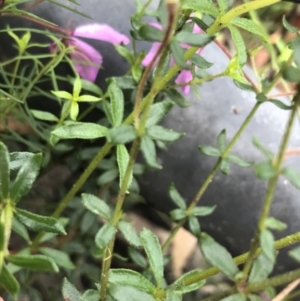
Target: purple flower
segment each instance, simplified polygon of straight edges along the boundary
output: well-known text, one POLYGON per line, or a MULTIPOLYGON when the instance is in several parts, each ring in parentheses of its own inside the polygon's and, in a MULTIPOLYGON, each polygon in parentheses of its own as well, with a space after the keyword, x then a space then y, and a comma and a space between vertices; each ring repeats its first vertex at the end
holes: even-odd
MULTIPOLYGON (((67 47, 71 47, 72 49, 70 56, 78 73, 82 78, 92 82, 94 82, 96 78, 103 61, 101 54, 93 47, 87 43, 75 37, 81 37, 99 40, 107 42, 114 44, 128 44, 130 41, 128 37, 118 32, 108 25, 95 23, 96 24, 90 24, 77 27, 68 37, 65 42, 67 47)), ((50 51, 52 52, 56 51, 57 47, 53 44, 50 44, 50 51)))
MULTIPOLYGON (((142 63, 144 66, 148 66, 154 57, 158 50, 161 44, 160 42, 154 42, 150 50, 143 60, 142 63)), ((188 82, 192 80, 193 78, 192 72, 189 70, 181 70, 178 76, 176 77, 175 82, 177 84, 183 84, 188 82)), ((195 24, 193 29, 193 33, 201 33, 203 32, 201 28, 199 26, 195 24)), ((190 87, 191 86, 187 85, 182 87, 182 90, 184 94, 188 94, 190 90, 190 87)), ((150 25, 159 29, 163 29, 161 25, 157 23, 150 23, 150 25)), ((180 45, 184 48, 189 48, 190 46, 186 44, 182 44, 180 45)), ((171 58, 171 65, 172 67, 175 63, 173 58, 171 58)), ((199 48, 196 53, 200 54, 203 48, 199 48)), ((186 63, 190 64, 190 61, 186 63)))

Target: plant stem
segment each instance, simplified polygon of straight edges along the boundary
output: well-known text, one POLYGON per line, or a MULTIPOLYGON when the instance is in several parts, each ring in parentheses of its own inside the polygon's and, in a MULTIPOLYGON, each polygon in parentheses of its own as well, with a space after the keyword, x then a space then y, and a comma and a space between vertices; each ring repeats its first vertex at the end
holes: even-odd
MULTIPOLYGON (((99 163, 106 155, 108 153, 112 146, 112 144, 108 143, 106 143, 101 149, 99 152, 90 163, 87 168, 73 186, 70 190, 61 201, 56 209, 51 216, 55 218, 58 218, 70 201, 75 195, 86 181, 92 173, 99 163)), ((44 235, 44 233, 40 232, 34 239, 31 247, 31 251, 34 252, 36 249, 40 240, 44 235)))
POLYGON ((261 232, 265 227, 265 221, 268 217, 273 198, 275 191, 277 182, 280 175, 281 164, 282 164, 284 158, 284 154, 287 147, 288 141, 291 134, 292 125, 297 114, 297 110, 300 103, 300 84, 298 84, 297 91, 298 91, 293 100, 294 104, 293 108, 288 121, 285 132, 282 139, 278 154, 274 161, 273 166, 276 173, 274 177, 269 180, 269 182, 265 198, 261 215, 259 220, 257 229, 252 243, 250 249, 249 255, 245 264, 243 271, 244 276, 243 280, 246 281, 250 271, 254 257, 255 252, 259 245, 259 237, 261 232))
MULTIPOLYGON (((130 157, 129 161, 120 190, 118 194, 116 206, 112 217, 110 222, 116 227, 119 221, 122 216, 122 207, 124 200, 129 184, 130 179, 132 172, 135 160, 139 150, 140 144, 140 137, 134 140, 130 153, 130 157)), ((106 293, 108 281, 109 270, 111 266, 112 256, 116 233, 113 238, 108 245, 105 250, 105 256, 104 254, 103 264, 100 283, 101 283, 100 297, 100 301, 104 301, 106 298, 106 293)))

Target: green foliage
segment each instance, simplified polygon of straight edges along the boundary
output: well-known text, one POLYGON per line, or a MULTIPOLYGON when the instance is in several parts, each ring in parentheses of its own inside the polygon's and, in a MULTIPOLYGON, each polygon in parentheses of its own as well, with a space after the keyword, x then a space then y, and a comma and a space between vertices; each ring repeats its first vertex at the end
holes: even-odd
MULTIPOLYGON (((123 217, 127 207, 140 200, 137 177, 143 174, 146 165, 135 162, 139 151, 143 154, 146 163, 150 168, 163 169, 164 162, 157 162, 157 146, 163 148, 186 135, 160 125, 175 104, 184 109, 191 105, 177 87, 177 73, 185 69, 193 78, 186 85, 198 85, 222 76, 230 77, 240 89, 255 93, 258 106, 268 101, 281 110, 294 112, 298 105, 270 97, 268 93, 279 79, 284 86, 289 82, 300 83, 300 38, 298 29, 284 17, 282 22, 285 29, 295 35, 284 50, 284 40, 275 46, 262 44, 270 53, 272 69, 257 70, 255 85, 244 73, 243 67, 256 50, 248 49, 247 32, 258 37, 260 42, 269 43, 268 31, 254 10, 273 4, 279 0, 251 1, 235 6, 228 0, 200 0, 162 1, 156 11, 149 8, 150 1, 136 0, 137 11, 131 18, 132 50, 124 45, 114 45, 116 52, 130 65, 125 75, 106 79, 108 87, 103 90, 97 84, 81 78, 70 54, 75 50, 66 43, 71 35, 55 25, 17 6, 18 1, 1 1, 1 15, 20 16, 37 23, 46 29, 23 28, 15 29, 8 27, 0 32, 10 36, 18 54, 6 58, 1 56, 0 81, 0 118, 1 124, 0 141, 0 296, 5 290, 16 299, 21 292, 33 300, 42 300, 34 288, 25 288, 40 276, 38 272, 61 273, 55 280, 66 272, 71 282, 85 291, 81 293, 65 277, 62 284, 62 294, 65 301, 94 301, 99 300, 116 301, 139 300, 152 301, 181 301, 184 294, 197 293, 214 269, 202 272, 197 269, 184 274, 170 284, 164 278, 168 256, 163 256, 179 228, 175 225, 163 247, 155 234, 144 228, 139 235, 132 222, 123 217), (40 197, 44 199, 43 209, 22 200, 26 196, 31 200, 39 187, 32 186, 40 174, 45 173, 58 163, 65 165, 72 174, 69 193, 63 183, 56 192, 62 199, 61 203, 48 202, 47 191, 39 191, 40 197), (200 53, 201 49, 211 43, 223 28, 227 28, 236 50, 224 71, 210 75, 210 68, 215 62, 208 62, 200 53), (146 53, 135 46, 135 40, 159 42, 162 48, 151 71, 142 65, 146 53), (11 129, 8 120, 11 116, 31 127, 31 133, 20 133, 11 129), (37 96, 59 110, 33 109, 29 102, 37 96), (111 268, 113 258, 138 266, 139 272, 129 269, 111 268), (144 17, 150 16, 162 25, 163 31, 146 23, 144 17), (10 245, 12 232, 22 239, 20 246, 10 245), (60 63, 66 64, 73 74, 59 74, 60 63), (120 235, 129 248, 123 248, 118 255, 118 242, 120 235), (34 35, 48 38, 48 43, 35 43, 34 35), (56 53, 49 53, 49 42, 56 44, 56 53), (195 24, 202 28, 202 33, 193 33, 195 24), (97 121, 90 121, 89 112, 97 116, 97 121), (267 73, 276 74, 274 78, 267 78, 267 73), (138 91, 143 91, 139 105, 138 91), (80 190, 82 203, 76 195, 80 190), (84 287, 82 279, 86 280, 88 287, 84 287), (63 212, 67 218, 58 218, 63 212), (287 59, 287 54, 291 53, 291 59, 287 59), (172 33, 165 37, 170 28, 172 33), (30 52, 34 46, 37 52, 30 52)), ((230 142, 224 128, 216 138, 216 146, 202 145, 198 147, 202 154, 217 157, 216 165, 192 200, 184 200, 172 182, 169 188, 169 195, 176 208, 169 212, 170 221, 177 221, 180 227, 186 222, 190 230, 199 240, 198 245, 207 261, 235 283, 237 289, 221 301, 261 300, 252 284, 263 285, 260 291, 266 291, 274 282, 269 276, 276 264, 276 243, 271 230, 284 231, 287 224, 269 216, 269 203, 262 203, 263 212, 246 265, 250 268, 240 272, 230 253, 210 236, 201 231, 202 218, 212 214, 216 208, 215 204, 205 206, 196 204, 213 180, 214 173, 218 170, 228 176, 232 162, 242 168, 253 166, 256 178, 272 183, 281 174, 296 188, 300 190, 300 174, 290 166, 282 167, 285 144, 281 146, 277 156, 254 137, 253 144, 265 156, 261 162, 248 162, 230 152, 252 117, 250 117, 230 142), (260 246, 261 254, 251 257, 260 246)), ((65 5, 51 0, 50 2, 84 16, 75 0, 65 5)), ((299 247, 288 253, 295 261, 300 262, 299 247)), ((266 201, 273 198, 270 188, 266 193, 266 201)), ((276 281, 276 285, 285 283, 283 278, 276 281)), ((178 189, 182 190, 181 183, 177 183, 178 189)), ((287 128, 286 136, 292 128, 287 128)))

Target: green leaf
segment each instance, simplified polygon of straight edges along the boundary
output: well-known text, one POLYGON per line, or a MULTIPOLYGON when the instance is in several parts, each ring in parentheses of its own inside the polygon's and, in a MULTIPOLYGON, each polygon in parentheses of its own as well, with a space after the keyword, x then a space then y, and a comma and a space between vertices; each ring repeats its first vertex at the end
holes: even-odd
POLYGON ((161 169, 162 167, 156 161, 156 151, 154 142, 153 142, 149 136, 143 136, 141 140, 141 150, 146 161, 148 165, 154 168, 161 169))
POLYGON ((196 236, 199 237, 199 236, 201 232, 200 224, 198 219, 195 216, 191 215, 188 218, 189 224, 189 228, 192 233, 196 236))
POLYGON ((101 199, 91 194, 88 194, 84 193, 81 195, 82 199, 83 205, 90 211, 102 217, 106 220, 109 220, 111 217, 111 212, 109 206, 101 199))
POLYGON ((30 243, 30 238, 27 230, 25 226, 21 223, 14 217, 13 220, 12 226, 12 230, 17 233, 23 238, 27 241, 26 242, 30 243))
POLYGON ((73 100, 73 95, 68 92, 64 91, 51 91, 52 94, 59 98, 65 99, 71 101, 73 100))
POLYGON ((216 267, 219 269, 231 279, 233 280, 239 271, 230 254, 224 247, 219 244, 211 237, 207 234, 206 233, 202 233, 199 241, 202 252, 207 260, 211 265, 216 267))
POLYGON ((242 90, 249 91, 256 93, 252 86, 248 84, 240 82, 241 81, 233 80, 235 85, 242 90))
POLYGON ((13 184, 11 190, 10 197, 14 202, 18 202, 23 195, 24 195, 31 189, 32 185, 36 178, 39 172, 40 167, 42 162, 42 154, 40 153, 34 155, 27 160, 21 168, 18 173, 14 183, 13 184))
POLYGON ((291 25, 286 19, 285 15, 283 15, 283 17, 282 22, 284 27, 289 31, 297 35, 298 35, 299 28, 298 30, 298 28, 291 25))
POLYGON ((234 43, 235 44, 238 58, 239 65, 242 66, 247 62, 247 56, 246 47, 244 42, 242 36, 236 27, 229 25, 228 27, 231 33, 232 38, 234 43))
POLYGON ((9 262, 21 267, 33 270, 40 271, 44 271, 59 272, 59 269, 54 261, 50 258, 46 256, 42 255, 31 255, 27 256, 17 255, 8 255, 6 258, 9 262))
POLYGON ((117 84, 120 88, 125 89, 134 89, 136 86, 137 85, 135 81, 132 77, 133 76, 125 76, 127 75, 120 77, 114 77, 114 78, 117 82, 117 84))
POLYGON ((276 175, 276 171, 273 166, 271 161, 264 161, 266 162, 262 162, 255 165, 254 168, 255 173, 258 178, 264 180, 268 180, 275 176, 276 175))
POLYGON ((147 267, 148 263, 144 256, 139 252, 133 248, 129 247, 128 250, 128 254, 129 256, 132 260, 134 262, 141 267, 145 269, 147 267))
POLYGON ((186 63, 184 56, 185 50, 176 39, 173 38, 170 43, 171 52, 172 52, 174 59, 177 65, 183 69, 191 69, 191 66, 186 63))
POLYGON ((252 20, 245 18, 237 17, 231 20, 231 24, 232 24, 243 29, 248 31, 259 36, 263 42, 267 42, 268 38, 265 34, 264 30, 261 27, 261 26, 257 24, 252 20))
POLYGON ((178 207, 182 209, 186 209, 186 203, 185 201, 179 193, 177 189, 176 188, 174 183, 170 183, 172 184, 169 187, 169 195, 172 200, 178 207))
POLYGON ((247 299, 245 295, 241 293, 236 293, 238 294, 234 294, 223 299, 220 301, 246 301, 247 299))
POLYGON ((205 216, 209 215, 215 210, 216 206, 198 206, 194 208, 193 207, 192 214, 192 215, 197 216, 205 216))
POLYGON ((141 291, 131 286, 124 286, 117 284, 110 284, 108 288, 108 292, 110 297, 112 297, 112 301, 141 301, 156 301, 158 300, 151 295, 143 291, 141 291))
POLYGON ((3 222, 0 222, 0 265, 2 264, 3 256, 4 252, 6 251, 5 248, 5 240, 6 242, 5 235, 6 237, 5 232, 6 228, 3 222))
POLYGON ((42 247, 43 248, 39 248, 39 251, 48 257, 49 257, 58 265, 68 269, 74 269, 75 267, 68 254, 65 253, 59 250, 54 249, 50 248, 42 247))
POLYGON ((114 45, 115 48, 118 53, 127 60, 130 64, 130 65, 134 65, 133 64, 135 60, 133 53, 126 47, 121 45, 114 45))
POLYGON ((298 247, 297 247, 287 253, 293 258, 293 259, 300 263, 300 246, 298 247))
POLYGON ((76 289, 74 285, 69 282, 65 277, 63 280, 62 290, 62 294, 64 298, 64 300, 69 301, 80 301, 80 297, 81 295, 77 289, 76 289))
POLYGON ((36 119, 47 121, 58 122, 59 120, 55 115, 49 112, 42 111, 36 110, 30 110, 30 111, 36 119))
POLYGON ((4 143, 3 144, 0 140, 0 200, 7 199, 9 196, 9 190, 10 176, 9 161, 10 163, 9 153, 7 148, 4 143))
MULTIPOLYGON (((125 145, 117 145, 117 161, 119 169, 119 179, 120 177, 119 185, 121 189, 121 185, 122 186, 127 168, 129 163, 130 157, 125 145)), ((131 169, 128 184, 126 190, 130 187, 131 183, 132 183, 133 177, 132 171, 131 169)))
POLYGON ((276 253, 275 252, 275 243, 273 235, 271 232, 271 231, 264 229, 266 230, 262 230, 260 234, 260 245, 262 249, 262 251, 271 261, 275 262, 276 253))
POLYGON ((284 67, 283 74, 283 78, 289 82, 298 83, 300 79, 300 72, 299 68, 297 68, 293 66, 289 66, 285 68, 284 67))
POLYGON ((265 279, 269 276, 273 269, 274 265, 275 262, 273 261, 263 253, 262 253, 255 259, 250 273, 249 279, 249 283, 252 283, 259 282, 265 279))
POLYGON ((175 89, 169 89, 165 91, 166 95, 174 102, 175 102, 178 106, 183 108, 188 107, 191 105, 181 93, 175 89))
POLYGON ((19 292, 20 288, 20 286, 16 278, 11 274, 7 268, 8 267, 4 264, 2 267, 2 269, 0 271, 0 282, 3 287, 12 295, 16 298, 19 292))
POLYGON ((189 9, 197 11, 208 14, 213 16, 217 16, 219 14, 218 10, 214 4, 211 1, 207 0, 200 0, 202 1, 194 0, 184 0, 182 5, 182 9, 189 9))
POLYGON ((178 293, 171 289, 167 289, 166 294, 166 301, 182 301, 182 292, 178 293))
POLYGON ((279 108, 283 110, 290 110, 292 109, 294 105, 287 105, 281 101, 276 99, 268 99, 269 102, 273 104, 279 108))
POLYGON ((285 176, 294 187, 300 190, 300 175, 295 169, 288 167, 286 167, 281 170, 282 174, 285 175, 285 176))
POLYGON ((46 232, 55 233, 63 235, 67 235, 63 227, 58 221, 58 220, 52 217, 47 217, 35 214, 21 209, 17 209, 15 213, 15 215, 19 221, 29 228, 30 229, 37 232, 46 232))
POLYGON ((299 49, 300 45, 300 37, 298 34, 298 37, 290 42, 290 48, 294 51, 293 53, 294 61, 297 67, 299 68, 300 66, 300 53, 299 49))
POLYGON ((122 121, 123 121, 124 107, 124 98, 122 90, 119 88, 115 79, 111 79, 108 89, 109 94, 111 102, 111 110, 113 125, 116 126, 121 125, 122 121))
POLYGON ((177 209, 179 208, 172 210, 170 213, 170 215, 171 219, 177 221, 182 219, 186 217, 187 215, 186 211, 183 209, 177 209))
POLYGON ((185 43, 189 45, 194 46, 202 47, 206 45, 216 38, 214 36, 203 33, 198 33, 200 34, 193 33, 186 31, 180 31, 175 37, 178 43, 185 43))
POLYGON ((139 290, 140 291, 142 291, 150 293, 155 291, 155 287, 152 283, 139 273, 135 271, 126 269, 110 269, 109 273, 109 277, 108 280, 110 283, 122 286, 128 286, 133 287, 139 290))
POLYGON ((284 223, 277 219, 273 217, 268 217, 265 222, 265 226, 270 229, 276 230, 278 231, 282 231, 286 229, 287 228, 287 224, 284 223))
MULTIPOLYGON (((87 91, 91 92, 98 96, 102 96, 103 94, 103 93, 100 87, 96 84, 92 82, 81 78, 82 89, 86 90, 87 91)), ((68 77, 69 82, 74 86, 75 78, 73 77, 68 77)))
POLYGON ((131 245, 135 247, 141 247, 142 245, 139 237, 132 225, 133 224, 124 221, 120 221, 118 224, 118 228, 122 233, 127 242, 131 245))
POLYGON ((74 121, 76 121, 79 113, 79 106, 77 102, 73 101, 71 103, 70 114, 70 118, 74 121))
POLYGON ((230 161, 240 166, 241 167, 249 167, 253 165, 253 163, 249 162, 246 161, 234 155, 229 155, 228 154, 227 159, 230 161))
POLYGON ((271 161, 274 159, 274 155, 273 152, 272 152, 262 145, 260 141, 259 141, 257 137, 254 137, 252 141, 253 145, 259 150, 260 150, 265 157, 271 161))
POLYGON ((140 238, 146 252, 149 261, 150 267, 153 273, 155 279, 157 283, 157 287, 162 285, 163 277, 163 257, 161 247, 159 243, 158 238, 149 230, 145 228, 141 231, 140 236, 140 238))
POLYGON ((12 152, 14 153, 10 153, 10 169, 12 170, 16 170, 22 167, 28 159, 29 160, 33 155, 34 157, 34 153, 26 152, 12 152))
POLYGON ((230 161, 226 158, 222 158, 220 168, 221 172, 225 175, 228 175, 230 170, 230 161))
POLYGON ((76 122, 72 122, 68 124, 58 128, 53 131, 52 130, 52 134, 62 139, 94 139, 102 137, 105 137, 108 130, 106 127, 97 124, 91 123, 76 122))
POLYGON ((185 281, 191 277, 194 277, 200 274, 198 270, 193 270, 186 273, 177 279, 172 285, 175 289, 175 291, 177 291, 183 293, 187 293, 192 291, 197 290, 204 285, 206 281, 205 280, 201 280, 189 285, 185 285, 185 281))
POLYGON ((148 129, 148 133, 149 135, 152 139, 167 142, 173 142, 181 138, 185 134, 176 132, 171 129, 167 129, 163 127, 158 125, 154 125, 148 129))
POLYGON ((222 154, 225 150, 227 145, 226 142, 226 131, 224 128, 220 133, 217 138, 217 144, 220 151, 222 154))
POLYGON ((144 39, 148 41, 161 41, 163 38, 163 33, 162 31, 158 29, 153 26, 145 24, 140 27, 138 32, 140 36, 144 39))
POLYGON ((97 102, 101 100, 103 99, 101 98, 90 95, 80 95, 77 100, 77 102, 97 102))
POLYGON ((116 232, 116 227, 113 225, 109 223, 107 223, 103 225, 97 233, 95 238, 95 242, 97 246, 101 249, 104 249, 109 243, 113 238, 116 232))
POLYGON ((97 184, 101 186, 102 186, 114 180, 118 177, 119 173, 117 169, 113 169, 105 172, 97 179, 97 184))
MULTIPOLYGON (((91 289, 88 289, 88 290, 84 292, 84 294, 80 297, 80 301, 99 301, 100 299, 100 295, 99 291, 91 289)), ((70 301, 72 301, 71 299, 70 301)))
POLYGON ((228 0, 217 0, 219 9, 220 9, 221 14, 224 14, 228 9, 228 0))
POLYGON ((146 125, 147 129, 148 128, 152 126, 155 125, 161 121, 168 113, 172 108, 174 104, 174 102, 172 101, 161 101, 163 102, 156 103, 152 105, 150 110, 146 125))
POLYGON ((256 295, 251 294, 249 295, 248 296, 249 301, 262 301, 264 300, 260 297, 256 295))
POLYGON ((190 58, 190 60, 191 62, 198 67, 202 69, 206 69, 211 67, 214 64, 212 63, 211 63, 205 60, 201 55, 195 54, 190 58))
POLYGON ((211 156, 215 156, 219 157, 221 154, 219 150, 218 149, 211 146, 201 146, 200 144, 199 149, 199 151, 204 154, 207 155, 211 156))
POLYGON ((137 133, 135 129, 132 125, 119 125, 121 126, 114 127, 111 129, 109 129, 106 136, 108 141, 109 142, 113 144, 125 144, 131 142, 137 137, 137 133))

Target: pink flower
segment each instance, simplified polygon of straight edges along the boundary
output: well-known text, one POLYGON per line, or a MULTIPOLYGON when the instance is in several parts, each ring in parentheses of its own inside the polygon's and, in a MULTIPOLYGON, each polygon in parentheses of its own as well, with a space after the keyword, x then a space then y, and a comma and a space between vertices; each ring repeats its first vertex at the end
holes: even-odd
MULTIPOLYGON (((81 78, 85 79, 89 81, 94 82, 96 78, 103 61, 101 54, 93 47, 87 43, 75 37, 81 37, 99 40, 111 43, 112 44, 128 44, 130 41, 128 37, 120 33, 108 25, 95 23, 77 27, 68 37, 66 40, 66 46, 73 48, 73 49, 70 55, 76 69, 81 78)), ((52 43, 50 46, 50 51, 52 52, 56 51, 57 47, 52 43)))
MULTIPOLYGON (((142 63, 143 66, 148 66, 154 57, 158 50, 161 44, 160 42, 154 42, 150 50, 143 60, 142 63)), ((177 84, 183 84, 192 80, 193 78, 192 72, 189 70, 181 70, 178 76, 176 77, 175 82, 177 84)), ((201 28, 197 25, 195 24, 193 29, 193 33, 201 33, 203 32, 201 28)), ((190 90, 190 87, 191 86, 187 85, 182 87, 182 90, 184 94, 188 94, 190 90)), ((150 23, 150 25, 159 29, 163 29, 161 25, 157 23, 150 23)), ((184 48, 189 48, 190 46, 186 44, 182 44, 180 45, 184 48)), ((171 58, 171 65, 172 67, 175 63, 173 58, 171 58)), ((203 48, 199 48, 196 53, 200 54, 203 48)), ((186 63, 190 64, 190 61, 186 63)))

